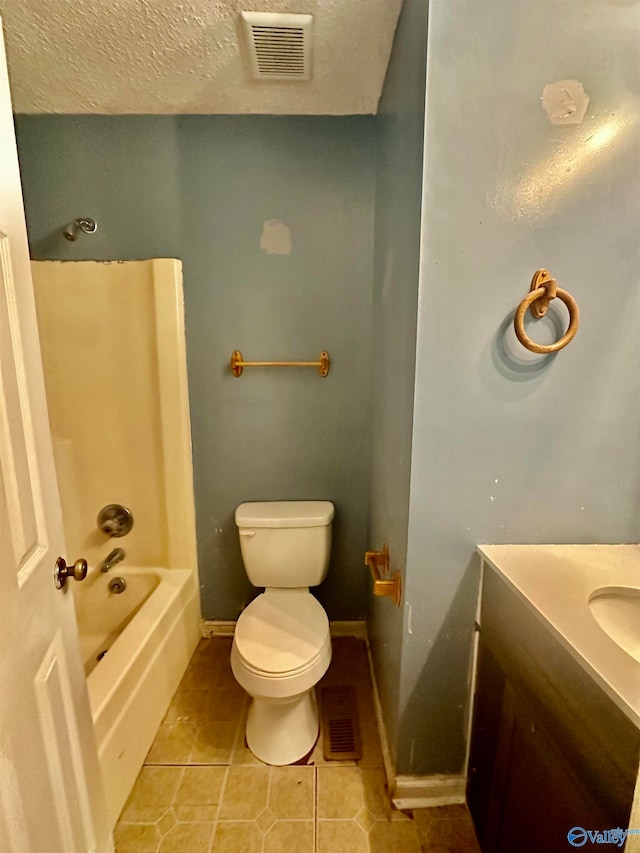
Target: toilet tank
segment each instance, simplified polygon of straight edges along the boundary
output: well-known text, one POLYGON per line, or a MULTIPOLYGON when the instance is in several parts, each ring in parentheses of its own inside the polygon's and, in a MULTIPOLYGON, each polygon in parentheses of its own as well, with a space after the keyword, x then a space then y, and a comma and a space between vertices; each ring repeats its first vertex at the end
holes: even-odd
POLYGON ((282 588, 309 587, 319 585, 326 576, 329 561, 331 538, 331 523, 335 512, 333 504, 327 501, 278 501, 242 503, 236 510, 235 519, 238 528, 244 565, 249 579, 254 586, 282 588))

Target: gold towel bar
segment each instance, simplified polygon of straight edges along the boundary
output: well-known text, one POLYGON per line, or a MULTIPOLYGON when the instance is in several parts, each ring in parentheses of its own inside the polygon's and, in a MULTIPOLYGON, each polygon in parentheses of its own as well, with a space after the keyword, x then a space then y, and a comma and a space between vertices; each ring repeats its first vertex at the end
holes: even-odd
POLYGON ((330 360, 327 351, 321 351, 319 361, 314 362, 300 361, 285 361, 277 362, 265 361, 247 362, 243 360, 242 352, 235 350, 232 355, 230 364, 233 375, 237 377, 241 376, 245 367, 317 367, 321 377, 326 377, 330 369, 330 360))
POLYGON ((400 606, 402 598, 402 577, 400 571, 395 571, 391 578, 381 577, 381 575, 386 576, 389 572, 389 549, 385 544, 382 551, 365 551, 365 565, 369 566, 373 582, 373 593, 377 596, 387 596, 392 597, 393 601, 396 606, 400 606))
POLYGON ((579 311, 576 301, 568 292, 558 287, 556 281, 546 269, 540 269, 533 276, 529 293, 518 306, 514 318, 514 327, 517 338, 524 347, 533 352, 545 354, 558 351, 566 346, 574 338, 579 326, 579 311), (524 329, 524 317, 528 307, 537 320, 546 314, 550 301, 556 297, 566 304, 569 314, 569 325, 567 330, 561 338, 553 344, 547 345, 537 344, 529 338, 524 329))

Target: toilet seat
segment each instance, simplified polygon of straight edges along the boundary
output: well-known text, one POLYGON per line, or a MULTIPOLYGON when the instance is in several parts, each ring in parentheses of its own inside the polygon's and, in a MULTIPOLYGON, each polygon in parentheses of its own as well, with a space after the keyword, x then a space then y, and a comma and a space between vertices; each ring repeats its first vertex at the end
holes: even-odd
POLYGON ((291 590, 267 589, 246 607, 240 616, 235 629, 234 644, 243 666, 249 671, 264 678, 286 678, 302 674, 315 666, 319 659, 325 656, 330 637, 328 617, 317 599, 307 590, 291 590))

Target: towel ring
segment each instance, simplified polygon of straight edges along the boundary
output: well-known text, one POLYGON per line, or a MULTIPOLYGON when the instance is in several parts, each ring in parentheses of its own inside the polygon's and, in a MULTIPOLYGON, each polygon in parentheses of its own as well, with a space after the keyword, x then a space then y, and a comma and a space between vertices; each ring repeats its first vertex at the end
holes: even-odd
POLYGON ((530 287, 530 292, 520 303, 515 313, 514 320, 514 328, 517 338, 525 348, 535 353, 546 354, 556 352, 567 346, 574 339, 579 327, 579 311, 577 303, 568 292, 558 287, 555 280, 546 269, 540 269, 534 274, 530 287), (545 315, 550 301, 555 297, 559 298, 567 307, 569 314, 569 325, 564 335, 555 343, 547 345, 538 344, 530 339, 524 330, 524 317, 527 309, 531 308, 532 315, 537 319, 545 315))

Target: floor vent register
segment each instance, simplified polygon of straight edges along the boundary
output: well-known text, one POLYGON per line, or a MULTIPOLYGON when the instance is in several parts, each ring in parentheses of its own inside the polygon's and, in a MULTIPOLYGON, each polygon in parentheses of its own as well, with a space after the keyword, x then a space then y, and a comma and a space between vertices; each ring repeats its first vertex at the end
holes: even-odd
POLYGON ((355 692, 352 686, 321 687, 321 706, 323 741, 323 752, 325 760, 357 760, 362 758, 362 750, 355 692))

